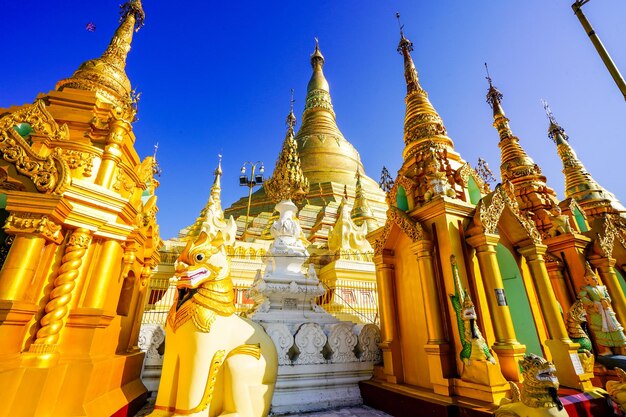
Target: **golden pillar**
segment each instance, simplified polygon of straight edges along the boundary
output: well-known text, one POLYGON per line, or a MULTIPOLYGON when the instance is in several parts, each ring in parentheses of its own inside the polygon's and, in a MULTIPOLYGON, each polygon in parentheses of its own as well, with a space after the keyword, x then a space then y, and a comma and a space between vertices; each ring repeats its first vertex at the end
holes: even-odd
POLYGON ((58 354, 56 350, 62 328, 63 328, 69 312, 69 308, 79 271, 91 240, 91 230, 79 228, 73 231, 66 246, 61 265, 58 270, 58 274, 53 284, 53 288, 49 295, 49 299, 45 307, 45 314, 40 321, 41 328, 37 331, 36 339, 29 348, 29 352, 39 356, 31 364, 44 367, 54 365, 58 359, 58 354))
POLYGON ((376 267, 376 275, 378 292, 381 323, 381 335, 382 339, 380 345, 383 355, 384 372, 388 383, 401 383, 403 380, 403 374, 400 345, 398 339, 396 319, 397 315, 395 289, 395 267, 392 253, 385 253, 392 251, 383 250, 383 254, 375 255, 373 259, 376 267))
POLYGON ((570 309, 572 304, 569 289, 563 273, 563 265, 561 261, 555 258, 545 264, 551 281, 552 288, 554 289, 555 295, 561 307, 564 316, 570 309))
POLYGON ((509 307, 507 303, 498 300, 497 294, 505 291, 496 254, 496 246, 499 241, 499 235, 484 233, 467 238, 467 242, 475 249, 481 275, 487 296, 487 302, 493 324, 496 341, 492 347, 498 357, 503 375, 507 380, 520 381, 521 374, 519 368, 518 361, 523 358, 526 348, 517 340, 509 307))
POLYGON ((591 264, 597 269, 603 284, 606 286, 611 298, 611 303, 617 316, 618 321, 623 325, 626 323, 626 299, 625 297, 614 268, 616 261, 614 258, 602 257, 604 258, 590 259, 591 264))
POLYGON ((543 257, 547 250, 547 246, 542 244, 532 244, 518 249, 517 251, 525 257, 536 289, 539 302, 550 337, 545 343, 548 347, 557 370, 557 375, 561 384, 567 387, 584 390, 593 390, 590 379, 593 375, 585 374, 577 352, 580 345, 571 341, 568 335, 559 307, 555 293, 551 285, 550 278, 543 257))
POLYGON ((46 241, 41 235, 17 233, 8 254, 0 273, 0 300, 9 300, 24 301, 25 295, 31 285, 40 260, 43 249, 46 241))
POLYGON ((118 282, 122 271, 122 264, 116 260, 122 259, 123 251, 121 244, 117 241, 112 239, 104 242, 94 269, 83 303, 84 307, 101 309, 105 308, 105 304, 110 287, 112 282, 118 282))
POLYGON ((417 258, 418 274, 424 296, 423 300, 426 317, 426 325, 428 336, 428 341, 424 348, 427 354, 431 381, 435 393, 448 396, 453 395, 453 376, 455 372, 455 360, 451 356, 450 346, 444 328, 444 321, 436 282, 432 256, 433 244, 430 240, 418 240, 410 247, 417 258))
POLYGON ((115 172, 121 161, 123 155, 122 153, 121 146, 125 137, 131 129, 131 128, 128 122, 122 119, 114 119, 111 125, 110 131, 105 143, 106 143, 102 159, 95 181, 96 184, 101 185, 109 189, 115 177, 115 172))

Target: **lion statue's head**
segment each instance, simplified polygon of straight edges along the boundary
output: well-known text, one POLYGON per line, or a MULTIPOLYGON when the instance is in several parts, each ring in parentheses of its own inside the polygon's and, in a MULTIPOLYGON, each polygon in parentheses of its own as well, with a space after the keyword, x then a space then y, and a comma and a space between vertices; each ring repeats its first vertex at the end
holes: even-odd
POLYGON ((224 279, 229 276, 229 262, 226 251, 226 245, 232 245, 236 236, 237 226, 232 216, 227 220, 212 215, 203 223, 201 231, 195 239, 189 241, 175 263, 175 275, 178 279, 177 288, 195 289, 208 281, 215 281, 224 279))
POLYGON ((564 407, 556 394, 559 387, 559 382, 556 376, 556 369, 553 363, 537 355, 531 353, 525 355, 523 360, 519 361, 523 375, 522 402, 530 407, 556 407, 560 410, 564 407))

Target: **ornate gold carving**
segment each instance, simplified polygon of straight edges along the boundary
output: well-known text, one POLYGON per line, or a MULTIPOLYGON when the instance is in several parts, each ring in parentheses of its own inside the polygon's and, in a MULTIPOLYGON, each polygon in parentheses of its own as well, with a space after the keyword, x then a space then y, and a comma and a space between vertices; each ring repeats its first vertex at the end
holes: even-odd
POLYGON ((424 239, 424 234, 422 226, 418 223, 414 221, 405 213, 401 210, 395 207, 390 207, 387 213, 388 219, 393 222, 414 242, 424 239))
POLYGON ((380 235, 374 242, 373 247, 374 251, 374 255, 381 255, 383 252, 386 243, 389 237, 391 230, 392 225, 394 222, 388 218, 384 226, 383 231, 380 235))
POLYGON ((484 200, 482 200, 477 209, 480 217, 480 221, 484 228, 486 233, 492 234, 497 233, 498 224, 503 210, 506 204, 507 197, 501 187, 497 187, 490 204, 487 208, 484 208, 484 200))
POLYGON ((5 115, 0 118, 0 131, 4 131, 12 128, 20 123, 28 123, 37 134, 41 134, 54 140, 69 140, 69 127, 65 124, 59 126, 52 116, 47 110, 43 100, 38 99, 31 105, 24 106, 12 113, 5 115))
POLYGON ((69 311, 69 305, 72 298, 72 293, 75 287, 75 281, 78 276, 83 259, 91 240, 91 231, 83 228, 78 228, 71 234, 65 250, 57 276, 53 284, 53 288, 49 295, 49 300, 45 307, 45 314, 40 321, 41 328, 37 332, 36 339, 30 348, 31 353, 41 351, 41 349, 53 351, 59 339, 61 329, 64 327, 64 323, 69 311))
POLYGON ((64 159, 70 169, 74 169, 83 168, 83 176, 90 177, 92 174, 94 154, 87 152, 69 149, 65 149, 57 148, 56 152, 60 157, 64 159))
POLYGON ((26 191, 26 187, 20 182, 10 177, 9 176, 8 167, 0 167, 0 189, 6 190, 17 191, 26 191))
POLYGON ((42 157, 36 154, 29 145, 13 128, 16 124, 24 121, 30 124, 35 129, 55 139, 64 139, 65 135, 50 116, 43 113, 44 108, 42 100, 38 100, 31 106, 6 115, 0 119, 0 152, 4 160, 13 164, 18 173, 29 177, 39 191, 46 193, 61 194, 70 180, 65 163, 59 156, 54 153, 46 157, 42 157))
POLYGON ((305 197, 309 190, 309 185, 308 180, 303 174, 298 153, 298 147, 294 135, 295 117, 292 110, 287 117, 287 134, 274 171, 271 178, 264 183, 264 188, 267 194, 273 201, 278 202, 291 199, 295 201, 301 201, 305 197))
POLYGON ((118 165, 116 172, 115 181, 112 186, 113 190, 119 193, 122 189, 129 193, 135 186, 135 184, 122 167, 118 165))
POLYGON ((492 192, 489 183, 473 168, 466 161, 457 171, 457 175, 460 179, 463 186, 466 188, 470 177, 474 180, 483 193, 487 193, 492 192))
POLYGON ((11 234, 22 233, 29 233, 38 234, 50 241, 60 244, 63 238, 61 231, 62 227, 50 220, 47 216, 28 213, 20 213, 12 212, 7 219, 4 228, 6 232, 11 234))

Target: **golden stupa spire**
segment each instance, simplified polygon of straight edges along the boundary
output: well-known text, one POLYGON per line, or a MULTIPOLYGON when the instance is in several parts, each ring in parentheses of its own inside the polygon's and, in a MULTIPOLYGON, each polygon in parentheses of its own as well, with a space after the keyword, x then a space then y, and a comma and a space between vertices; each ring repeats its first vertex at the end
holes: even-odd
POLYGON ((557 122, 547 102, 542 100, 543 105, 550 123, 548 130, 548 136, 557 146, 557 150, 563 164, 563 172, 565 176, 565 194, 566 198, 573 198, 590 216, 600 212, 619 213, 625 213, 626 209, 613 194, 608 191, 596 182, 579 159, 573 149, 570 145, 568 136, 565 131, 557 122))
POLYGON ((93 91, 97 92, 103 98, 115 105, 125 109, 132 109, 133 100, 131 86, 125 71, 127 53, 130 51, 133 33, 143 26, 145 14, 142 7, 141 0, 129 0, 121 6, 120 24, 107 48, 101 57, 84 62, 70 78, 59 81, 56 87, 58 91, 67 88, 72 88, 93 91))
POLYGON ((304 175, 301 168, 297 144, 294 135, 294 129, 296 122, 296 118, 293 112, 293 89, 292 91, 291 108, 286 120, 287 132, 285 140, 274 170, 272 177, 265 181, 263 186, 268 197, 277 203, 284 200, 288 200, 301 201, 309 190, 309 184, 307 179, 304 175))
MULTIPOLYGON (((404 62, 404 73, 407 87, 405 120, 404 125, 404 137, 405 147, 403 154, 405 160, 412 154, 411 150, 419 144, 426 142, 440 143, 449 147, 453 147, 453 142, 447 135, 446 129, 441 118, 428 99, 428 95, 419 82, 418 74, 410 53, 413 49, 413 45, 411 41, 406 38, 403 31, 403 25, 400 25, 400 41, 397 50, 403 56, 404 62)), ((399 13, 395 13, 399 21, 400 16, 399 13)))
POLYGON ((344 137, 337 125, 331 98, 329 85, 324 75, 323 68, 325 60, 321 52, 318 39, 316 37, 314 50, 310 57, 312 69, 312 74, 307 87, 307 92, 301 126, 298 131, 296 137, 303 172, 311 183, 336 182, 340 184, 352 183, 353 175, 352 166, 360 163, 357 151, 344 137))
POLYGON ((370 232, 378 228, 379 226, 375 218, 363 191, 361 181, 361 175, 358 167, 355 176, 356 181, 355 190, 355 198, 353 207, 351 211, 351 217, 356 225, 360 226, 365 222, 367 226, 367 231, 370 232))
POLYGON ((494 121, 493 125, 499 133, 500 139, 499 146, 501 150, 501 175, 503 182, 510 180, 515 184, 518 179, 524 179, 534 176, 541 179, 544 183, 546 178, 541 175, 541 170, 527 154, 523 148, 519 145, 519 140, 512 132, 509 126, 509 120, 506 116, 501 105, 503 94, 493 85, 492 80, 489 74, 487 64, 485 63, 489 88, 487 94, 487 101, 493 110, 494 121))
POLYGON ((221 164, 222 156, 221 153, 218 157, 218 165, 214 172, 214 179, 209 198, 206 205, 201 211, 199 215, 183 239, 186 240, 193 240, 199 235, 202 230, 203 224, 211 217, 224 220, 224 214, 221 205, 221 181, 222 171, 221 164))

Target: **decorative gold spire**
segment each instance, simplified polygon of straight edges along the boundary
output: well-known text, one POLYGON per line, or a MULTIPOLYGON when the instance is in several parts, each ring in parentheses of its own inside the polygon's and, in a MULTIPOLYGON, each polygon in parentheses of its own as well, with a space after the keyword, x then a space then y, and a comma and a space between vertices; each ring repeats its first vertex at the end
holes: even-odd
POLYGON ((203 224, 212 217, 223 220, 224 216, 221 205, 221 179, 222 173, 221 162, 222 156, 221 153, 218 157, 218 165, 214 172, 214 179, 209 198, 206 205, 201 211, 195 222, 190 228, 183 240, 193 240, 199 235, 202 230, 203 224))
POLYGON ((59 81, 56 88, 60 91, 66 88, 73 88, 98 92, 106 100, 123 109, 132 110, 134 99, 131 95, 132 91, 130 82, 125 72, 126 58, 131 46, 133 32, 139 30, 143 25, 145 15, 142 7, 141 0, 129 0, 121 6, 121 14, 120 23, 108 47, 101 57, 84 62, 70 78, 59 81))
POLYGON ((268 197, 277 203, 284 200, 288 200, 301 201, 309 190, 309 184, 301 169, 296 140, 294 137, 294 128, 296 121, 295 115, 293 113, 293 98, 291 109, 286 121, 287 127, 287 132, 285 140, 275 168, 271 178, 264 182, 263 186, 268 197))
MULTIPOLYGON (((447 135, 446 129, 441 118, 428 99, 428 95, 420 85, 418 75, 410 53, 413 49, 413 43, 405 37, 403 31, 403 26, 400 26, 400 32, 401 38, 397 50, 403 56, 404 62, 404 73, 407 87, 405 120, 404 125, 404 137, 405 147, 403 154, 405 160, 412 154, 411 150, 418 145, 427 141, 436 143, 440 143, 446 146, 453 147, 453 142, 447 135)), ((399 20, 399 12, 395 15, 399 20)))
POLYGON ((351 213, 351 218, 357 226, 361 226, 364 223, 366 223, 368 233, 378 228, 379 226, 375 218, 363 191, 361 181, 361 176, 359 170, 357 169, 355 177, 356 178, 355 195, 354 204, 351 213))
POLYGON ((519 145, 519 139, 512 132, 509 126, 509 120, 503 111, 501 103, 503 95, 493 84, 486 65, 487 73, 487 78, 489 85, 489 89, 487 93, 487 103, 492 107, 494 120, 493 125, 499 133, 500 139, 499 146, 501 150, 501 175, 503 182, 509 180, 515 183, 518 178, 525 178, 531 176, 535 176, 545 182, 545 178, 541 174, 541 170, 527 154, 523 148, 519 145))
POLYGON ((545 176, 543 176, 539 167, 527 154, 519 143, 519 139, 512 133, 501 105, 502 95, 493 85, 491 79, 487 71, 487 79, 489 83, 489 89, 487 95, 487 102, 492 106, 494 117, 494 125, 500 136, 499 146, 501 150, 501 174, 503 183, 510 182, 514 191, 514 197, 522 212, 530 215, 541 234, 545 237, 553 227, 553 220, 559 211, 555 191, 547 185, 545 176))
POLYGON ((596 182, 578 158, 575 152, 569 143, 569 138, 565 131, 557 122, 547 102, 542 100, 543 105, 550 123, 548 130, 548 135, 554 142, 557 146, 557 150, 563 164, 563 172, 565 176, 565 197, 572 198, 583 208, 587 214, 592 216, 597 213, 625 213, 626 209, 613 194, 608 191, 596 182))

